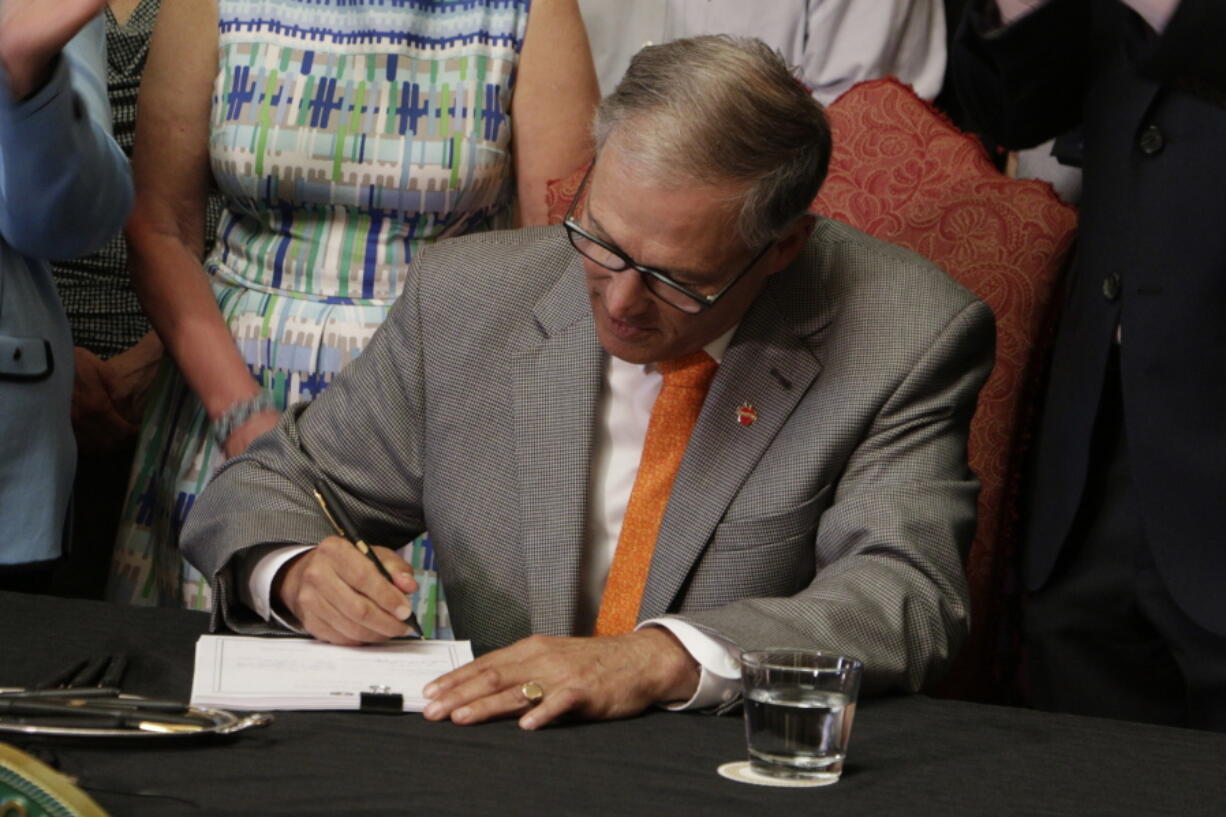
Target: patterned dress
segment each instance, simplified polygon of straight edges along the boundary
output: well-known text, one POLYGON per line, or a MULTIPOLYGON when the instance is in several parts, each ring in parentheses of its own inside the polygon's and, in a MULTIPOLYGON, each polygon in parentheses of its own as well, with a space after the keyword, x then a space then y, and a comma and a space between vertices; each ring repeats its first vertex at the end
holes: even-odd
MULTIPOLYGON (((210 144, 212 171, 227 203, 207 265, 220 309, 250 370, 280 408, 319 395, 337 373, 363 350, 402 289, 409 263, 421 246, 439 239, 509 222, 511 175, 509 103, 530 0, 220 0, 219 72, 214 83, 210 144)), ((107 597, 125 602, 209 608, 209 583, 177 554, 178 532, 198 493, 225 458, 211 437, 206 413, 172 365, 162 370, 146 415, 116 550, 107 597)), ((411 561, 426 572, 418 602, 419 618, 427 629, 440 622, 431 546, 426 538, 414 543, 411 561)))

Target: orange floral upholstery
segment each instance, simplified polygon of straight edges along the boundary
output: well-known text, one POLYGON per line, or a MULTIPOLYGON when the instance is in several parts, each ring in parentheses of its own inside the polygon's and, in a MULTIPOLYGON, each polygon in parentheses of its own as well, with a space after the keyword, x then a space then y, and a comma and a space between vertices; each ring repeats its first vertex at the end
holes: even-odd
POLYGON ((1076 210, 1060 201, 1046 183, 1006 178, 993 167, 978 140, 961 132, 899 81, 884 78, 856 85, 828 107, 835 144, 829 174, 812 209, 926 256, 986 302, 997 317, 996 365, 983 389, 970 430, 969 464, 981 480, 978 527, 966 564, 972 595, 972 634, 942 692, 958 696, 997 700, 1010 682, 1012 636, 1004 628, 1014 611, 1005 586, 1018 543, 1020 478, 1040 371, 1044 362, 1056 286, 1075 235, 1076 210))
POLYGON ((548 224, 560 224, 564 218, 590 165, 590 161, 579 167, 569 175, 561 179, 552 179, 547 182, 546 197, 548 224))
MULTIPOLYGON (((1075 234, 1076 210, 1060 201, 1045 182, 1014 180, 996 171, 977 139, 962 133, 903 84, 891 78, 858 83, 827 108, 835 140, 829 173, 812 210, 924 255, 985 301, 997 316, 996 365, 981 394, 970 432, 969 459, 982 484, 977 531, 966 563, 972 598, 972 633, 953 671, 939 690, 942 694, 998 701, 1011 681, 1010 637, 1005 626, 1013 606, 1005 591, 1006 578, 1017 549, 1021 465, 1052 316, 1053 295, 1075 234)), ((547 194, 551 223, 561 222, 587 167, 549 183, 547 194)))

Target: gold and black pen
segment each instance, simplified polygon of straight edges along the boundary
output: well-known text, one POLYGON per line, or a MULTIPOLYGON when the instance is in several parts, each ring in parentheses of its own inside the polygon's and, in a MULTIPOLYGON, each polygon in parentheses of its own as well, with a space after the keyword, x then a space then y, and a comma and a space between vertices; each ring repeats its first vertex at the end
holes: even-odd
MULTIPOLYGON (((324 514, 338 536, 347 540, 360 552, 370 560, 379 572, 387 581, 395 586, 394 580, 373 550, 358 534, 356 527, 345 512, 341 502, 325 480, 319 479, 314 482, 314 495, 324 514)), ((410 629, 409 637, 422 637, 422 632, 412 609, 404 622, 410 629)))

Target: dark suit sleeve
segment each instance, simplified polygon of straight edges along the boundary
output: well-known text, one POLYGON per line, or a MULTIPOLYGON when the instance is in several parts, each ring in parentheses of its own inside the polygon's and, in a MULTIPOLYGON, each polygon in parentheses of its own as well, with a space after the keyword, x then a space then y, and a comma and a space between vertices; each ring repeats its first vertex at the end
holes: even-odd
POLYGON ((1135 37, 1136 69, 1143 76, 1226 104, 1226 61, 1221 58, 1222 43, 1226 40, 1226 5, 1216 0, 1182 0, 1161 34, 1146 41, 1142 20, 1118 0, 1053 0, 1002 29, 995 13, 995 0, 976 0, 965 12, 950 52, 948 69, 972 129, 984 133, 1011 150, 1030 147, 1079 125, 1087 89, 1095 70, 1096 55, 1119 46, 1110 40, 1135 37))
POLYGON ((1084 93, 1089 74, 1092 3, 1085 0, 1054 0, 1001 29, 996 12, 995 0, 976 0, 965 12, 951 48, 948 69, 972 130, 984 133, 1010 150, 1031 147, 1068 130, 1079 123, 1084 93))
POLYGON ((995 325, 989 308, 976 300, 963 308, 930 341, 883 407, 845 466, 830 507, 822 514, 813 544, 819 569, 807 587, 788 598, 747 598, 716 609, 680 613, 680 617, 709 633, 744 648, 806 645, 859 657, 865 664, 864 691, 891 689, 917 690, 940 674, 957 651, 969 623, 969 595, 962 562, 974 532, 978 483, 967 467, 967 431, 980 389, 992 367, 995 325))
POLYGON ((1226 37, 1226 4, 1218 0, 1182 0, 1160 37, 1147 73, 1160 81, 1178 84, 1189 84, 1193 87, 1207 86, 1222 95, 1226 95, 1226 59, 1222 52, 1226 37))

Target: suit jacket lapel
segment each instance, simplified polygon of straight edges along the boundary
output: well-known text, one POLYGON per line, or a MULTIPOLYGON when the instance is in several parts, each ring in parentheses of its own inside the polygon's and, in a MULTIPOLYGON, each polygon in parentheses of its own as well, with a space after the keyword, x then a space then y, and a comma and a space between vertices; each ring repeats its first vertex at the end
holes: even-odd
MULTIPOLYGON (((784 288, 767 288, 744 318, 725 355, 705 401, 675 481, 661 527, 639 613, 640 620, 667 613, 735 495, 822 369, 809 337, 828 323, 830 316, 819 306, 804 312, 805 298, 791 305, 801 307, 801 320, 790 317, 786 304, 795 297, 784 288), (756 420, 751 425, 738 424, 737 409, 746 402, 757 410, 756 420)), ((803 258, 796 268, 812 270, 803 258)))
POLYGON ((604 357, 592 323, 581 272, 576 261, 574 273, 564 275, 538 304, 535 314, 541 334, 539 342, 512 353, 516 454, 519 482, 525 579, 533 633, 571 635, 577 613, 582 554, 586 535, 586 500, 596 408, 601 388, 604 357))

